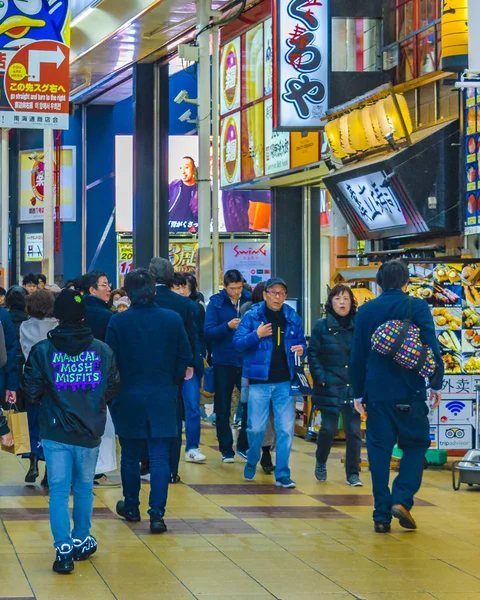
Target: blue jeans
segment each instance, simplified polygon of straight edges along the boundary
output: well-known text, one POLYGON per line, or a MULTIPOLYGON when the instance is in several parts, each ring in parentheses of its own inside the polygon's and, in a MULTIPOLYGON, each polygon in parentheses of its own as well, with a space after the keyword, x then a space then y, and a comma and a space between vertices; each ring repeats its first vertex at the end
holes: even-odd
POLYGON ((367 448, 371 474, 375 508, 373 514, 374 521, 381 523, 390 523, 392 517, 390 508, 395 504, 400 504, 409 510, 413 507, 414 497, 421 485, 424 467, 424 456, 430 445, 429 432, 428 409, 426 403, 421 401, 413 401, 410 411, 404 412, 400 411, 392 401, 386 400, 382 402, 368 402, 367 439, 367 448), (390 468, 390 461, 395 442, 403 452, 398 474, 393 483, 391 493, 389 488, 390 468))
MULTIPOLYGON (((167 500, 170 475, 170 467, 169 462, 171 438, 149 438, 147 442, 150 465, 150 481, 149 514, 157 514, 164 515, 167 500)), ((140 473, 140 464, 142 457, 142 450, 145 440, 120 437, 121 452, 121 476, 126 510, 136 513, 140 505, 139 493, 141 488, 140 473)))
POLYGON ((55 547, 65 544, 72 545, 72 539, 84 540, 90 535, 91 521, 93 506, 93 481, 100 447, 88 448, 61 443, 49 440, 41 440, 47 464, 50 501, 49 505, 50 521, 55 547), (72 487, 74 504, 73 509, 73 532, 71 528, 68 506, 71 486, 72 487))
POLYGON ((290 395, 290 381, 276 384, 258 384, 250 385, 248 400, 248 432, 249 449, 247 455, 247 463, 255 466, 259 462, 265 433, 267 427, 271 404, 273 409, 276 435, 276 459, 275 478, 290 477, 289 460, 293 441, 295 418, 295 408, 294 399, 290 395))
POLYGON ((200 379, 196 373, 190 380, 183 381, 182 394, 184 403, 185 415, 186 443, 186 451, 193 449, 198 448, 200 443, 200 427, 201 423, 200 406, 200 379))

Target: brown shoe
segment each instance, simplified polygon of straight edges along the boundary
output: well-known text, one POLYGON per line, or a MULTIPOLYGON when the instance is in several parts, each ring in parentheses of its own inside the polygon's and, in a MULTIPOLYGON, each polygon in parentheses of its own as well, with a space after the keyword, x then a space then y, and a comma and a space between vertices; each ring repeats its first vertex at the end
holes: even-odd
POLYGON ((390 523, 379 523, 375 522, 374 524, 374 528, 375 532, 381 534, 385 534, 390 533, 391 529, 391 527, 390 523))
POLYGON ((398 519, 400 526, 406 529, 415 530, 417 527, 416 523, 414 519, 408 510, 403 506, 399 504, 392 505, 392 516, 398 519))
POLYGON ((94 486, 108 488, 121 487, 121 482, 112 480, 105 475, 103 475, 99 478, 94 480, 94 486))

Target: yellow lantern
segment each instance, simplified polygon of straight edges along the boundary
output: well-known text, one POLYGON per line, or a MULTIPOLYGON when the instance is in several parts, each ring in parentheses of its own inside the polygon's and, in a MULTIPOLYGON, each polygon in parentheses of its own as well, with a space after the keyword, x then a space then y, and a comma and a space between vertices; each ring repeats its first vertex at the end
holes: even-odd
POLYGON ((375 103, 374 110, 381 133, 383 139, 389 134, 393 133, 392 126, 387 117, 385 107, 385 101, 382 99, 375 103))
POLYGON ((362 114, 360 110, 355 110, 347 115, 348 119, 348 125, 349 143, 356 152, 368 150, 369 146, 364 127, 362 118, 362 114))
POLYGON ((340 159, 349 156, 342 150, 341 146, 339 124, 339 120, 335 119, 327 123, 325 127, 325 133, 327 137, 331 150, 335 157, 340 158, 340 159))
POLYGON ((348 155, 355 154, 355 150, 351 145, 349 139, 348 113, 339 118, 340 143, 341 149, 348 155))
POLYGON ((363 126, 368 144, 370 148, 379 147, 382 143, 382 139, 378 138, 374 129, 373 120, 371 115, 373 107, 368 105, 361 109, 361 111, 363 126))
MULTIPOLYGON (((399 140, 406 137, 403 125, 402 124, 400 115, 391 96, 389 96, 383 101, 386 118, 390 126, 395 140, 399 140)), ((408 134, 409 135, 413 132, 413 127, 406 99, 402 95, 396 94, 396 98, 403 121, 408 134)))
MULTIPOLYGON (((462 71, 468 67, 468 0, 443 0, 441 23, 442 49, 442 69, 445 71, 462 71)), ((476 2, 479 0, 472 0, 471 1, 476 2)))
POLYGON ((382 129, 379 122, 376 110, 376 105, 372 105, 367 107, 373 130, 378 141, 379 145, 383 145, 385 142, 384 138, 384 134, 382 133, 382 129))

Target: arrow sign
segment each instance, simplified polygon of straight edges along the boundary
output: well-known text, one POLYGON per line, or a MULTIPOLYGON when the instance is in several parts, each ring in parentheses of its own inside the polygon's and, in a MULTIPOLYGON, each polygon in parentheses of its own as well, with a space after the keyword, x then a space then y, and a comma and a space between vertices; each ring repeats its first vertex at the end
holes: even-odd
POLYGON ((32 82, 36 82, 40 81, 40 67, 42 63, 55 63, 57 68, 63 63, 66 58, 59 45, 55 51, 39 50, 30 50, 28 60, 29 64, 28 71, 29 71, 28 80, 32 82))

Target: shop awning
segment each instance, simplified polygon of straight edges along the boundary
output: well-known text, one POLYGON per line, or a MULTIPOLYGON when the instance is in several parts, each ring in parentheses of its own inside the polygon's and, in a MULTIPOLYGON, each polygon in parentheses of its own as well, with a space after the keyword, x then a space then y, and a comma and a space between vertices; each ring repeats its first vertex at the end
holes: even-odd
POLYGON ((345 166, 323 179, 324 183, 336 202, 340 210, 358 239, 376 239, 426 233, 457 233, 460 229, 460 212, 458 207, 460 198, 458 165, 459 121, 455 120, 411 134, 412 145, 393 153, 385 153, 345 166))

